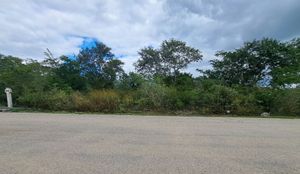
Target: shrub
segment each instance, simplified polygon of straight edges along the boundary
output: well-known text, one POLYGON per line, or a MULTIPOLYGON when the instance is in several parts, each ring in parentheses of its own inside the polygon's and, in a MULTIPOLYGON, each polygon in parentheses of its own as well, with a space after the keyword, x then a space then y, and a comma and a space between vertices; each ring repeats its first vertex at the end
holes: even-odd
POLYGON ((274 101, 276 97, 276 91, 274 89, 266 88, 259 88, 254 91, 254 93, 257 103, 257 105, 261 106, 263 112, 271 112, 271 109, 274 101))
POLYGON ((121 96, 120 111, 121 112, 127 112, 131 110, 137 110, 137 107, 136 109, 134 99, 132 93, 128 92, 127 94, 121 96))
POLYGON ((247 95, 239 94, 238 96, 233 102, 233 111, 235 114, 242 115, 260 115, 263 111, 263 107, 259 105, 258 104, 254 94, 251 93, 247 95))
POLYGON ((275 114, 287 115, 291 115, 300 116, 300 89, 290 89, 282 91, 278 96, 277 94, 277 96, 274 103, 274 107, 271 109, 273 110, 275 114))
POLYGON ((87 97, 88 97, 89 104, 91 111, 98 112, 117 112, 119 109, 121 98, 119 94, 116 91, 112 90, 94 90, 89 93, 87 97))
POLYGON ((194 90, 179 90, 175 88, 167 88, 166 93, 164 104, 167 109, 174 110, 194 110, 198 99, 197 92, 194 90))
POLYGON ((164 104, 166 108, 167 109, 171 110, 175 110, 182 109, 184 106, 184 104, 179 95, 180 92, 175 88, 168 88, 166 91, 165 95, 164 104))
POLYGON ((72 106, 73 108, 71 109, 78 111, 90 111, 91 109, 91 107, 88 99, 86 98, 88 97, 83 96, 82 93, 78 92, 74 92, 71 96, 72 106))
POLYGON ((122 90, 128 91, 131 90, 136 90, 142 86, 142 85, 145 81, 144 77, 141 75, 136 73, 130 72, 128 75, 126 74, 123 75, 119 81, 117 81, 115 85, 117 89, 122 90))
POLYGON ((1 83, 1 80, 0 82, 0 106, 5 105, 7 105, 6 96, 5 92, 4 94, 5 85, 1 83))
POLYGON ((71 108, 70 95, 64 91, 55 88, 47 92, 38 91, 40 92, 27 91, 20 97, 18 99, 19 102, 24 106, 35 108, 58 111, 59 110, 70 110, 71 108))
POLYGON ((31 92, 25 91, 23 95, 18 98, 18 101, 21 105, 33 108, 49 109, 48 106, 46 98, 45 93, 41 92, 31 92))
POLYGON ((48 109, 53 110, 57 110, 55 111, 62 110, 70 110, 71 106, 71 104, 70 95, 65 92, 66 91, 54 89, 49 92, 46 101, 47 101, 48 109))
POLYGON ((137 92, 135 96, 135 98, 140 109, 147 110, 165 110, 164 106, 166 97, 166 93, 167 89, 162 85, 150 82, 148 83, 144 83, 140 89, 137 92))
POLYGON ((198 101, 202 106, 204 108, 201 108, 207 112, 216 114, 221 113, 226 113, 226 110, 233 110, 234 108, 233 103, 234 105, 234 101, 238 95, 238 92, 235 90, 231 88, 224 86, 218 85, 214 85, 206 91, 200 91, 199 98, 200 101, 198 101))

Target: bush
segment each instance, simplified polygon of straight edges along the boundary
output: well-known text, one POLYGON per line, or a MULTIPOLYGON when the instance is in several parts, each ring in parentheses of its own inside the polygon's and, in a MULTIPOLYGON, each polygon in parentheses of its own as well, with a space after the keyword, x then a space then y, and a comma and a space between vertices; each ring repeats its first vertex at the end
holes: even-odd
POLYGON ((72 97, 73 109, 77 111, 98 112, 115 112, 119 111, 121 101, 121 97, 120 96, 116 91, 112 90, 94 90, 84 95, 78 92, 74 93, 73 93, 72 97))
POLYGON ((226 110, 234 110, 234 106, 233 105, 235 100, 238 95, 237 91, 231 88, 224 86, 218 85, 214 85, 211 87, 206 91, 199 91, 199 99, 198 103, 201 110, 205 113, 223 114, 226 113, 226 110))
POLYGON ((257 105, 261 106, 263 112, 271 112, 272 107, 274 102, 276 98, 276 91, 274 89, 266 88, 259 88, 254 91, 254 93, 257 103, 257 105))
POLYGON ((234 108, 233 112, 236 114, 241 115, 260 115, 263 111, 264 113, 263 106, 259 105, 258 104, 257 99, 256 99, 254 94, 250 93, 251 94, 245 95, 239 94, 239 95, 233 103, 234 108))
POLYGON ((179 90, 175 88, 167 88, 166 93, 164 104, 167 109, 174 110, 193 110, 195 109, 198 98, 197 93, 195 90, 179 90))
POLYGON ((0 106, 4 106, 5 105, 6 107, 7 103, 6 98, 6 94, 4 93, 5 85, 1 83, 1 80, 0 82, 0 106))
POLYGON ((168 88, 166 91, 164 104, 166 109, 173 110, 177 110, 182 109, 184 108, 184 104, 179 95, 180 92, 175 88, 168 88))
POLYGON ((133 95, 133 93, 132 95, 129 91, 127 94, 121 96, 122 98, 121 97, 120 109, 119 107, 121 113, 122 112, 127 112, 133 110, 137 110, 137 107, 136 109, 134 100, 133 95))
POLYGON ((121 101, 121 97, 120 96, 116 91, 112 90, 95 90, 88 93, 88 98, 89 104, 91 111, 98 112, 116 112, 119 110, 119 106, 121 101))
POLYGON ((41 92, 26 91, 22 96, 18 98, 18 101, 24 106, 35 108, 58 111, 59 110, 70 110, 71 108, 70 95, 64 91, 54 88, 48 92, 44 92, 40 91, 41 92))
POLYGON ((62 110, 70 110, 71 108, 71 104, 70 95, 64 91, 63 90, 59 90, 53 89, 55 90, 51 90, 47 97, 47 101, 48 107, 50 110, 57 110, 55 111, 62 110))
POLYGON ((86 98, 88 97, 83 96, 82 93, 78 92, 74 92, 71 96, 72 106, 73 108, 71 109, 78 111, 84 112, 85 111, 90 111, 91 109, 90 103, 88 99, 86 98))
POLYGON ((142 85, 145 81, 144 77, 141 75, 136 73, 130 72, 128 75, 126 74, 123 75, 119 81, 117 81, 115 85, 117 89, 122 90, 128 91, 132 90, 136 90, 142 86, 142 85))
POLYGON ((48 109, 48 107, 46 99, 45 94, 41 92, 30 92, 26 91, 22 96, 18 98, 18 101, 21 105, 29 107, 34 108, 48 109))
POLYGON ((274 106, 272 109, 276 115, 289 115, 300 116, 300 89, 289 89, 287 90, 281 91, 281 93, 276 97, 274 102, 274 106))
POLYGON ((165 106, 166 93, 167 89, 167 88, 162 85, 150 82, 151 83, 144 83, 141 88, 137 91, 135 98, 137 102, 139 109, 146 110, 165 110, 164 106, 165 106))

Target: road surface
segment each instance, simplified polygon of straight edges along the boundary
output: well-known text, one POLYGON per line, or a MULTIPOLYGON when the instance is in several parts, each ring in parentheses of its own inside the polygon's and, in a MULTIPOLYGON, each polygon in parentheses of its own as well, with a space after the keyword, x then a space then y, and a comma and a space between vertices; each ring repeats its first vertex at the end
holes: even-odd
POLYGON ((25 113, 0 113, 0 174, 7 174, 139 174, 152 174, 156 173, 167 174, 300 174, 300 119, 231 118, 193 117, 145 116, 88 115, 25 113))

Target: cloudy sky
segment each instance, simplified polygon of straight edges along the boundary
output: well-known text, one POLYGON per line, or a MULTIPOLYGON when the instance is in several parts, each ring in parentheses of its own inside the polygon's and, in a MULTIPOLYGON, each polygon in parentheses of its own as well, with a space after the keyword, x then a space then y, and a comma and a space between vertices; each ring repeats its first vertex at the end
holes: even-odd
POLYGON ((150 45, 156 47, 165 39, 173 38, 185 41, 190 45, 201 50, 204 55, 204 61, 191 65, 187 71, 193 73, 196 68, 209 68, 208 60, 212 59, 216 50, 228 50, 236 48, 245 41, 265 37, 270 37, 285 40, 300 36, 300 0, 294 0, 84 0, 0 0, 0 53, 7 55, 12 55, 24 58, 42 59, 44 50, 48 47, 56 56, 77 54, 82 44, 96 39, 107 44, 120 59, 126 63, 124 67, 126 71, 134 70, 132 64, 138 59, 137 51, 143 47, 150 45))

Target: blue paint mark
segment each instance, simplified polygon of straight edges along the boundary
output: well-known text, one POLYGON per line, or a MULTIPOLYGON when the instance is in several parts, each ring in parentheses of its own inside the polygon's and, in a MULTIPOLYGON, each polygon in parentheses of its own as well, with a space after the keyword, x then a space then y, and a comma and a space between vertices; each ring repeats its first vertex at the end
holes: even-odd
POLYGON ((95 47, 97 42, 100 42, 95 38, 85 37, 84 39, 83 37, 83 42, 82 43, 79 47, 82 49, 92 48, 95 47))
MULTIPOLYGON (((97 42, 100 43, 102 42, 97 39, 98 38, 84 36, 76 35, 65 35, 64 37, 67 39, 74 37, 77 38, 81 38, 82 40, 82 42, 79 46, 78 44, 78 48, 81 50, 84 49, 91 48, 95 47, 97 42)), ((125 58, 129 55, 122 54, 118 54, 114 56, 116 57, 114 58, 120 59, 125 58)), ((73 54, 71 55, 67 55, 68 58, 72 60, 75 60, 77 57, 77 55, 73 54)))
POLYGON ((71 60, 76 60, 77 56, 74 54, 70 55, 67 55, 67 57, 71 60))
MULTIPOLYGON (((91 37, 82 36, 78 35, 64 35, 65 39, 68 39, 73 37, 77 38, 81 38, 82 39, 82 43, 76 47, 81 50, 82 49, 92 48, 95 47, 97 42, 99 42, 99 40, 95 38, 91 37)), ((72 54, 66 56, 71 60, 76 60, 77 56, 78 55, 72 54)))
POLYGON ((78 46, 79 49, 82 49, 95 47, 97 42, 100 42, 97 38, 85 36, 76 35, 68 34, 69 35, 65 35, 64 38, 68 40, 70 38, 79 38, 83 40, 81 44, 79 45, 78 46))

